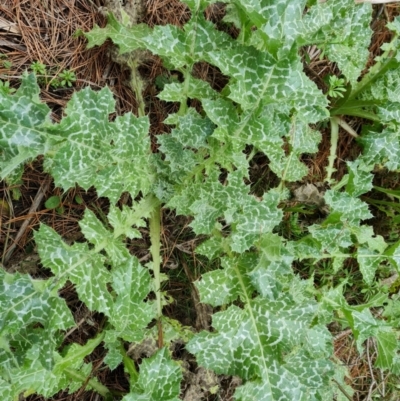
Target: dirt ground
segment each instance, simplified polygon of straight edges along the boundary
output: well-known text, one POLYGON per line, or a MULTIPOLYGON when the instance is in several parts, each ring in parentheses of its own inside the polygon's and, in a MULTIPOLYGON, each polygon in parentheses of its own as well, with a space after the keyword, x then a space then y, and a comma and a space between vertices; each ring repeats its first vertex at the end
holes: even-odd
MULTIPOLYGON (((90 85, 94 90, 108 85, 117 99, 117 113, 122 114, 128 111, 137 112, 137 104, 128 84, 129 71, 112 60, 113 47, 111 43, 87 51, 85 38, 73 36, 77 30, 89 31, 95 24, 104 27, 106 22, 103 11, 104 0, 0 0, 0 79, 9 80, 11 87, 18 87, 21 74, 36 62, 46 65, 50 76, 56 77, 65 70, 74 71, 76 79, 71 87, 54 87, 50 79, 42 85, 41 97, 51 107, 54 120, 59 121, 63 109, 73 92, 90 85)), ((86 207, 107 213, 108 203, 106 199, 98 198, 94 190, 86 192, 77 188, 64 195, 43 172, 40 159, 26 166, 22 184, 17 187, 8 187, 4 181, 0 183, 0 208, 1 212, 0 251, 2 263, 10 270, 28 272, 36 277, 46 277, 50 272, 40 268, 31 233, 41 221, 52 227, 68 241, 80 240, 78 223, 86 207), (62 196, 62 205, 57 210, 46 208, 44 203, 50 196, 62 196), (83 200, 77 204, 76 198, 83 200)), ((167 289, 178 302, 166 308, 166 315, 195 327, 194 296, 183 281, 196 279, 196 272, 179 274, 173 269, 178 258, 176 250, 192 253, 195 241, 187 228, 188 220, 165 213, 163 225, 164 266, 171 278, 167 289)), ((177 346, 176 355, 188 366, 184 391, 186 401, 216 400, 229 401, 239 382, 237 378, 216 376, 197 368, 185 351, 177 346), (216 397, 209 389, 218 384, 223 391, 216 397)), ((372 374, 382 384, 387 380, 371 370, 367 356, 358 355, 350 332, 341 332, 335 338, 335 354, 350 370, 351 384, 356 391, 353 401, 366 399, 370 386, 372 374)), ((140 69, 148 85, 144 96, 148 101, 152 135, 167 132, 168 128, 162 121, 175 107, 156 99, 155 78, 164 71, 159 57, 152 57, 140 69)), ((62 295, 67 301, 79 326, 65 337, 65 344, 72 342, 84 343, 96 334, 103 324, 102 316, 89 312, 79 300, 72 285, 63 289, 62 295)), ((170 23, 180 25, 189 19, 188 9, 176 0, 146 0, 142 20, 151 26, 170 23)), ((121 367, 111 372, 103 366, 105 350, 99 346, 90 358, 93 365, 92 375, 112 390, 123 394, 128 391, 128 382, 121 367)), ((381 44, 388 39, 385 23, 399 13, 400 6, 392 4, 374 6, 374 19, 372 23, 374 34, 370 49, 372 60, 379 53, 381 44)), ((325 135, 319 153, 307 162, 311 172, 304 182, 321 182, 329 153, 329 137, 325 135)), ((345 160, 354 160, 360 149, 351 135, 343 134, 340 140, 336 167, 338 176, 345 172, 345 160)), ((335 66, 317 57, 306 69, 306 73, 323 89, 323 76, 335 72, 335 66)), ((197 74, 213 82, 216 87, 224 87, 224 78, 218 70, 204 63, 197 66, 197 74)), ((52 400, 100 400, 98 394, 83 389, 69 396, 67 392, 58 393, 52 400)), ((132 242, 129 249, 140 258, 146 258, 148 246, 145 235, 143 240, 132 242)), ((255 158, 254 178, 270 179, 264 158, 255 158)), ((224 15, 224 7, 215 7, 207 13, 209 19, 217 23, 224 15)), ((393 188, 398 187, 398 178, 386 176, 385 186, 393 188)), ((361 121, 355 118, 346 122, 356 130, 360 127, 361 121)), ((30 395, 27 400, 38 401, 44 398, 30 395)), ((386 229, 377 223, 375 228, 378 232, 386 229)))

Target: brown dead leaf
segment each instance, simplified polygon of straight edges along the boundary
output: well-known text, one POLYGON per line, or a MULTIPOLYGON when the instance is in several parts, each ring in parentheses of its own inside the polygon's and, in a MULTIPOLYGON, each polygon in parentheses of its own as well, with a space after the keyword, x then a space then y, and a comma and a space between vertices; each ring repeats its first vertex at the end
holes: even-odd
POLYGON ((20 30, 16 23, 11 22, 1 17, 0 18, 0 29, 5 31, 16 35, 20 35, 20 30))

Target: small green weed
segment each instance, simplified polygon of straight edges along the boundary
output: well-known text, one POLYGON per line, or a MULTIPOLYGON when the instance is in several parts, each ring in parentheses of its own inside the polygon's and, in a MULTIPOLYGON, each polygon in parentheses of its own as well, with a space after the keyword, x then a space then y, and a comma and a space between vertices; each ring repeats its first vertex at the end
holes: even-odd
POLYGON ((32 72, 34 72, 37 77, 38 83, 46 85, 50 83, 51 87, 56 88, 71 87, 76 80, 76 76, 74 72, 68 69, 65 69, 57 75, 56 73, 53 73, 53 68, 49 69, 46 65, 39 61, 36 61, 31 64, 30 68, 32 72))
POLYGON ((40 75, 47 76, 47 74, 48 74, 46 65, 40 62, 40 61, 36 61, 31 64, 30 68, 36 75, 40 75))
POLYGON ((58 76, 54 81, 53 79, 52 86, 55 87, 72 87, 72 84, 76 81, 76 77, 74 72, 70 70, 66 69, 65 68, 58 76))
POLYGON ((15 89, 10 87, 10 82, 8 81, 4 81, 0 80, 0 92, 4 94, 4 95, 8 95, 13 93, 16 91, 15 89))
POLYGON ((337 77, 338 76, 333 75, 329 75, 328 78, 329 89, 328 90, 328 96, 333 97, 331 98, 336 98, 338 97, 343 98, 345 91, 346 93, 345 83, 345 79, 337 77))
POLYGON ((0 67, 1 65, 6 69, 11 69, 13 64, 11 64, 13 63, 9 60, 7 55, 3 53, 0 53, 0 67))

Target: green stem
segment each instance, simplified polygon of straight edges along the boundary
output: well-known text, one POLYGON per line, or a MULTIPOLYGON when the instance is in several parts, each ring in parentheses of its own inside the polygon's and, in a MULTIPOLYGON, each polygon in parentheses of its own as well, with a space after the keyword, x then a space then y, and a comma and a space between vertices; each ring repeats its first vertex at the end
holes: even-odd
POLYGON ((324 181, 331 182, 331 178, 333 173, 337 170, 334 169, 334 164, 336 157, 337 148, 339 131, 339 118, 337 117, 331 117, 330 121, 331 125, 331 138, 330 155, 328 160, 327 175, 326 180, 324 181))
POLYGON ((343 107, 342 107, 338 109, 333 109, 331 112, 331 116, 341 115, 352 116, 363 118, 373 121, 378 122, 380 122, 380 118, 376 115, 370 112, 359 109, 355 109, 343 107))
POLYGON ((127 355, 122 343, 122 341, 119 346, 121 354, 123 358, 123 363, 126 370, 130 376, 130 381, 129 381, 131 385, 137 382, 139 375, 134 363, 132 359, 127 355))
POLYGON ((80 382, 85 383, 91 387, 107 401, 111 401, 113 400, 113 396, 112 394, 107 387, 100 383, 96 380, 92 378, 87 381, 87 377, 76 370, 71 368, 65 368, 64 371, 69 377, 78 381, 82 381, 80 382))
POLYGON ((375 81, 389 69, 394 60, 394 52, 392 44, 396 42, 398 38, 398 34, 395 34, 393 38, 387 47, 387 49, 382 55, 379 60, 369 71, 363 78, 355 87, 349 96, 348 101, 355 99, 358 95, 375 81))
POLYGON ((186 114, 188 106, 187 107, 187 102, 191 75, 187 68, 181 70, 182 73, 184 77, 184 78, 183 99, 180 104, 180 106, 179 110, 177 114, 180 116, 184 116, 186 114))
POLYGON ((138 63, 133 61, 129 63, 129 66, 131 70, 131 75, 130 84, 131 88, 134 92, 136 100, 138 104, 138 117, 144 117, 145 115, 145 102, 143 96, 143 81, 138 71, 138 63))
POLYGON ((159 330, 159 347, 162 347, 162 335, 161 326, 162 308, 161 285, 160 272, 161 258, 160 251, 161 217, 161 208, 159 204, 153 209, 150 219, 150 225, 149 223, 151 245, 150 250, 152 257, 152 263, 154 278, 154 289, 156 297, 157 317, 157 322, 159 330))
POLYGON ((334 114, 345 114, 345 112, 341 110, 361 109, 360 110, 364 107, 374 107, 378 105, 381 105, 383 102, 376 99, 370 100, 362 100, 358 99, 349 101, 346 100, 342 105, 332 107, 331 111, 331 115, 334 114), (345 107, 343 106, 345 103, 345 107))
MULTIPOLYGON (((152 262, 154 278, 154 290, 156 295, 157 315, 157 322, 159 330, 159 346, 161 349, 163 343, 161 325, 162 309, 161 286, 160 271, 161 259, 160 252, 161 210, 160 203, 156 197, 150 195, 146 202, 154 203, 154 208, 150 217, 150 235, 151 245, 150 250, 152 257, 152 262)), ((131 62, 129 65, 131 69, 131 86, 135 94, 138 105, 138 117, 145 117, 145 104, 143 96, 143 82, 137 69, 138 65, 137 62, 131 62)), ((131 380, 137 381, 138 376, 135 366, 131 363, 129 358, 125 355, 127 359, 124 359, 124 364, 131 376, 131 380)), ((190 79, 190 73, 186 70, 184 70, 185 82, 184 93, 187 94, 189 89, 190 79)), ((185 115, 187 106, 185 95, 185 100, 181 102, 181 106, 179 112, 180 115, 185 115)))

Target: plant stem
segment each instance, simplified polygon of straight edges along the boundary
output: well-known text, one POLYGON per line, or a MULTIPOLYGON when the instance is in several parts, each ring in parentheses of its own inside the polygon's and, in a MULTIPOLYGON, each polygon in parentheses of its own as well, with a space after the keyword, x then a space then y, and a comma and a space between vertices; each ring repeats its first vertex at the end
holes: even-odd
MULTIPOLYGON (((93 378, 92 378, 87 381, 87 384, 91 387, 99 394, 103 397, 104 397, 106 401, 113 400, 113 398, 112 394, 107 387, 100 383, 98 381, 93 378)), ((65 368, 64 371, 70 378, 80 381, 85 384, 87 377, 83 375, 78 371, 74 369, 70 368, 65 368)))
MULTIPOLYGON (((154 290, 156 295, 157 315, 158 337, 158 345, 161 349, 163 345, 163 339, 161 322, 162 312, 161 286, 160 271, 161 259, 160 252, 161 210, 159 201, 152 195, 148 200, 151 202, 155 201, 155 206, 151 215, 149 224, 151 245, 150 250, 152 257, 152 263, 154 278, 154 290)), ((131 72, 131 86, 135 94, 138 104, 138 117, 145 117, 145 104, 143 96, 143 82, 137 69, 138 65, 136 61, 132 61, 129 65, 131 72)), ((130 361, 124 359, 124 364, 131 376, 131 380, 136 381, 138 377, 138 374, 135 367, 130 359, 125 355, 125 357, 130 361)), ((189 91, 190 75, 185 69, 184 73, 185 79, 185 93, 189 91)), ((183 116, 186 112, 187 106, 186 99, 180 103, 182 104, 178 113, 183 116)))
POLYGON ((152 257, 152 265, 154 277, 154 289, 156 297, 157 312, 158 338, 158 345, 161 349, 163 345, 162 329, 161 325, 162 309, 161 284, 160 273, 161 258, 160 251, 161 216, 161 208, 159 204, 153 209, 150 219, 150 225, 149 223, 151 245, 150 250, 152 257))
POLYGON ((344 107, 339 108, 341 109, 332 110, 331 112, 331 116, 341 115, 352 116, 358 117, 370 120, 376 122, 380 122, 380 118, 376 115, 370 112, 359 109, 353 109, 344 107))
POLYGON ((187 105, 188 95, 190 83, 191 75, 187 68, 181 70, 182 73, 184 77, 184 84, 183 93, 184 97, 182 101, 181 102, 180 107, 178 111, 178 115, 181 116, 185 115, 188 107, 187 105))
POLYGON ((131 88, 134 92, 136 100, 138 104, 138 117, 145 117, 145 104, 143 96, 143 81, 140 76, 138 70, 138 61, 130 61, 129 65, 131 72, 130 84, 131 88))
POLYGON ((121 341, 120 346, 120 351, 123 358, 123 363, 126 370, 130 376, 130 381, 129 379, 130 384, 131 384, 135 383, 138 379, 139 375, 132 359, 127 355, 121 341))
POLYGON ((331 117, 330 121, 331 125, 331 138, 330 155, 328 161, 328 165, 326 170, 327 172, 327 176, 325 180, 325 181, 330 182, 331 182, 331 178, 333 173, 337 170, 334 169, 334 164, 336 157, 339 129, 339 118, 337 117, 331 117))
POLYGON ((378 61, 355 87, 351 93, 347 101, 350 101, 356 98, 358 94, 364 90, 369 86, 375 81, 389 69, 394 61, 393 56, 394 56, 392 47, 390 44, 393 44, 398 39, 398 35, 396 33, 389 45, 387 50, 380 57, 380 61, 378 61))

